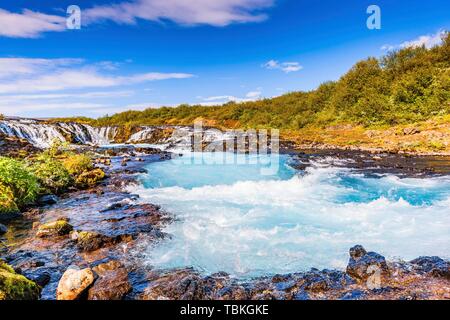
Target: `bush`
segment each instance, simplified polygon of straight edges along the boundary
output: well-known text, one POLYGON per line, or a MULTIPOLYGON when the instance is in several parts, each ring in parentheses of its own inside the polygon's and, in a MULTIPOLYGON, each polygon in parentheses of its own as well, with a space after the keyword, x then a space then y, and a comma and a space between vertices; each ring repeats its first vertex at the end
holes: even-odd
POLYGON ((13 213, 19 211, 19 210, 16 203, 15 202, 14 195, 11 189, 8 187, 2 184, 0 184, 0 214, 5 213, 13 213))
POLYGON ((5 157, 0 157, 0 172, 1 198, 0 205, 4 210, 8 208, 16 209, 31 203, 35 200, 39 190, 39 185, 37 179, 31 172, 24 162, 5 157))
POLYGON ((59 193, 65 190, 71 184, 73 180, 68 171, 65 167, 61 161, 57 160, 46 154, 42 154, 37 158, 35 163, 32 165, 32 169, 39 182, 41 186, 41 192, 46 193, 59 193))
POLYGON ((72 175, 77 176, 83 173, 92 169, 93 167, 91 158, 86 155, 82 154, 72 154, 74 155, 69 155, 64 159, 62 161, 63 165, 68 172, 72 175))

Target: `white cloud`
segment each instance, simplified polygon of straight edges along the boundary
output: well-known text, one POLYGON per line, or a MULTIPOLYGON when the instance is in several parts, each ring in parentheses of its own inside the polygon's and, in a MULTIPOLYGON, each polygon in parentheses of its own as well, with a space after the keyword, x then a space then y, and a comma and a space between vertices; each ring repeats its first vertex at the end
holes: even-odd
MULTIPOLYGON (((248 92, 245 96, 245 98, 240 98, 235 96, 229 95, 214 96, 208 97, 201 99, 204 100, 198 104, 206 106, 211 106, 222 105, 226 103, 231 102, 241 103, 255 101, 261 98, 262 93, 259 89, 257 90, 248 92)), ((202 97, 197 97, 200 98, 202 97)))
POLYGON ((45 32, 60 32, 65 30, 66 26, 66 17, 45 14, 24 9, 21 13, 14 13, 0 8, 0 36, 20 38, 34 38, 38 37, 45 32))
POLYGON ((263 67, 270 70, 280 70, 286 73, 295 72, 299 71, 303 69, 303 65, 302 67, 299 62, 280 62, 276 60, 271 60, 261 66, 263 67))
POLYGON ((73 102, 35 103, 24 103, 16 101, 14 104, 6 104, 2 101, 0 104, 0 109, 1 113, 6 114, 10 116, 26 116, 28 112, 44 111, 59 110, 57 111, 66 110, 87 110, 96 109, 104 107, 104 104, 87 103, 73 102))
POLYGON ((4 70, 0 70, 0 94, 41 92, 46 91, 58 91, 70 89, 97 88, 102 88, 128 85, 160 80, 175 79, 183 79, 193 77, 193 74, 179 73, 161 73, 155 72, 136 74, 125 76, 120 76, 100 73, 98 69, 94 66, 80 63, 84 62, 79 59, 34 59, 12 58, 2 58, 0 61, 0 66, 7 66, 4 70))
POLYGON ((259 22, 264 20, 268 17, 260 11, 273 6, 274 0, 165 0, 135 0, 107 5, 101 5, 83 11, 83 20, 87 23, 92 23, 101 20, 111 20, 118 23, 133 24, 139 19, 155 21, 169 20, 179 24, 188 25, 193 25, 204 24, 216 26, 225 26, 234 23, 259 22))
POLYGON ((84 61, 81 59, 39 59, 17 58, 0 58, 0 78, 22 76, 35 74, 47 70, 54 69, 58 67, 63 67, 82 63, 84 61))
MULTIPOLYGON (((82 23, 86 25, 107 20, 122 24, 135 24, 139 19, 160 22, 166 20, 183 25, 200 25, 225 26, 235 23, 263 22, 267 17, 263 10, 273 6, 275 0, 131 0, 123 2, 114 1, 113 3, 82 9, 82 23)), ((19 38, 36 38, 47 32, 61 32, 66 30, 66 16, 53 15, 33 11, 26 9, 19 13, 0 9, 0 36, 19 38)))
POLYGON ((438 45, 442 44, 442 38, 445 34, 445 31, 438 31, 437 33, 428 35, 422 35, 415 39, 410 41, 406 41, 398 45, 392 45, 386 44, 381 47, 381 50, 385 51, 389 51, 406 48, 415 48, 424 46, 429 49, 438 45))
POLYGON ((252 91, 247 93, 246 96, 247 98, 252 99, 256 99, 260 97, 262 93, 262 92, 258 90, 259 91, 252 91))

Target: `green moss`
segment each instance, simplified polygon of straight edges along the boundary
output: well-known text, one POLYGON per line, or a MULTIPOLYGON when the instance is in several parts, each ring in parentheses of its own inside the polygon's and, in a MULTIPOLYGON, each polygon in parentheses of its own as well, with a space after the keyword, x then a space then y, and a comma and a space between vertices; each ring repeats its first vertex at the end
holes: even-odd
POLYGON ((63 220, 58 220, 56 221, 50 222, 42 225, 38 227, 37 236, 39 237, 58 236, 62 236, 70 233, 73 229, 73 228, 67 221, 63 220))
POLYGON ((18 274, 8 265, 3 261, 0 260, 0 300, 36 300, 40 298, 40 292, 41 288, 37 284, 23 276, 18 274))

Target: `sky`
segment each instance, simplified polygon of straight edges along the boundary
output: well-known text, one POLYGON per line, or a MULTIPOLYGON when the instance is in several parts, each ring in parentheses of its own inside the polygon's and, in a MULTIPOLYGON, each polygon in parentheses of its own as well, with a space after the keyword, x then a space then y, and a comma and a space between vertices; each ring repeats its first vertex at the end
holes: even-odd
POLYGON ((141 110, 149 107, 174 106, 184 103, 212 105, 235 101, 239 102, 273 97, 292 91, 311 90, 326 81, 339 79, 357 61, 371 56, 380 57, 389 51, 409 46, 423 45, 430 47, 439 44, 442 30, 450 30, 450 0, 348 0, 344 1, 326 0, 75 0, 15 0, 0 2, 0 113, 11 116, 36 117, 88 116, 94 118, 127 110, 141 110), (367 21, 371 14, 366 11, 370 5, 377 5, 381 11, 381 29, 368 29, 367 21), (79 29, 69 29, 67 8, 76 4, 80 9, 81 24, 79 29))

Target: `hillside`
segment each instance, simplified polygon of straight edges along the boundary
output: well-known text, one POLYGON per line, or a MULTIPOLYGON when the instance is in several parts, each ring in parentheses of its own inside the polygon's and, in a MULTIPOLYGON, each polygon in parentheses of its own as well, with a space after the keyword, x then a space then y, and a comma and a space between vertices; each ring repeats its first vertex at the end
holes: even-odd
POLYGON ((151 108, 141 111, 128 111, 96 119, 61 119, 57 120, 86 122, 98 126, 124 126, 174 124, 190 125, 197 119, 202 118, 207 125, 223 128, 276 128, 282 130, 282 134, 295 140, 300 144, 330 144, 339 146, 360 145, 370 148, 386 148, 384 141, 391 143, 393 150, 416 151, 443 151, 449 149, 450 131, 449 125, 450 105, 450 34, 447 32, 442 45, 429 49, 423 47, 403 49, 389 53, 380 59, 370 58, 357 63, 337 81, 324 83, 315 90, 307 92, 294 92, 274 98, 242 103, 231 102, 222 106, 181 105, 175 108, 166 107, 157 109, 151 108), (409 136, 418 135, 416 141, 409 136))

